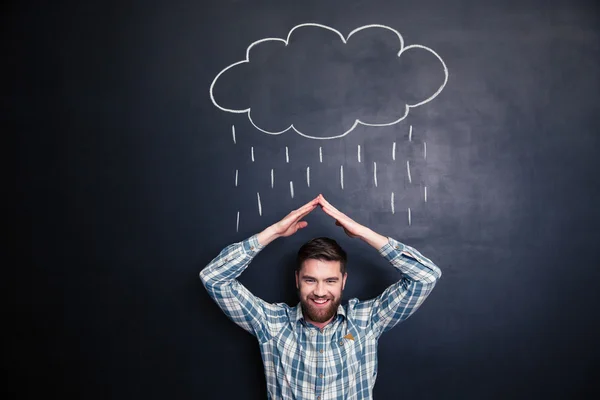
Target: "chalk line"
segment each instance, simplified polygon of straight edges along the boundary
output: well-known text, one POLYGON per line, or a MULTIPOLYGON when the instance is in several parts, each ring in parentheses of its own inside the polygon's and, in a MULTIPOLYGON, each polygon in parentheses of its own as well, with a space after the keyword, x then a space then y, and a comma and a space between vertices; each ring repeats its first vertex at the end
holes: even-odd
POLYGON ((427 186, 425 186, 424 189, 424 202, 427 202, 427 186))
POLYGON ((232 126, 232 135, 234 144, 236 144, 235 126, 233 124, 232 126))
POLYGON ((376 162, 372 163, 374 164, 374 182, 376 188, 378 186, 377 179, 377 167, 376 162))
POLYGON ((286 39, 269 37, 257 40, 252 43, 247 47, 245 59, 234 63, 221 70, 212 81, 209 90, 210 97, 213 104, 222 111, 233 113, 246 113, 251 124, 260 131, 272 135, 278 135, 290 130, 294 130, 297 134, 310 139, 323 140, 339 138, 345 136, 353 130, 359 125, 372 126, 390 126, 398 123, 407 117, 411 108, 415 108, 432 100, 439 95, 447 83, 448 79, 448 70, 446 65, 442 58, 432 49, 422 45, 417 44, 411 45, 405 47, 403 36, 396 30, 386 25, 374 24, 361 26, 353 30, 345 37, 337 30, 325 25, 314 23, 305 23, 294 26, 289 32, 286 39), (441 63, 444 74, 444 81, 434 94, 419 103, 405 105, 403 115, 399 118, 390 122, 384 123, 369 123, 356 119, 352 126, 346 131, 340 135, 328 137, 317 137, 308 135, 300 131, 292 124, 284 130, 275 132, 266 130, 261 128, 255 124, 251 117, 251 107, 244 109, 228 109, 218 104, 214 97, 214 87, 220 76, 230 69, 238 65, 250 62, 250 52, 253 47, 261 43, 271 41, 283 42, 288 47, 293 31, 303 27, 316 27, 328 30, 337 34, 345 45, 352 35, 365 29, 376 28, 389 30, 397 36, 400 49, 397 54, 398 58, 406 51, 412 49, 421 49, 432 53, 441 63))
POLYGON ((410 183, 412 183, 412 180, 410 168, 410 162, 408 159, 406 163, 407 167, 407 171, 409 182, 410 183))
POLYGON ((310 167, 307 167, 306 172, 307 186, 310 187, 310 167))
POLYGON ((396 145, 396 142, 393 142, 392 154, 392 158, 395 162, 396 145))
POLYGON ((235 187, 239 186, 238 185, 238 171, 236 168, 235 177, 235 187))
POLYGON ((394 196, 394 192, 392 192, 391 195, 391 206, 392 214, 395 214, 394 196))
POLYGON ((253 163, 255 161, 254 156, 254 150, 252 146, 251 149, 251 158, 253 163))
POLYGON ((237 217, 236 228, 236 232, 239 232, 239 221, 240 213, 241 212, 237 211, 237 217))
POLYGON ((344 179, 343 170, 343 166, 344 165, 340 166, 340 178, 341 188, 343 191, 344 187, 344 179))
POLYGON ((359 164, 361 161, 361 147, 362 146, 358 145, 357 157, 359 164))
POLYGON ((289 155, 288 148, 287 146, 285 147, 286 151, 286 163, 289 163, 289 155))
POLYGON ((257 198, 258 206, 259 216, 262 216, 262 209, 260 197, 259 193, 257 191, 257 198))
POLYGON ((409 142, 413 141, 412 140, 412 135, 413 129, 412 125, 410 125, 409 132, 409 142))
POLYGON ((291 198, 294 198, 294 190, 293 183, 294 182, 290 181, 290 188, 291 198))
POLYGON ((412 209, 408 208, 408 221, 409 227, 412 223, 411 218, 411 210, 412 209))
POLYGON ((423 143, 424 147, 424 159, 428 158, 427 157, 427 147, 426 142, 423 143))
POLYGON ((273 188, 274 184, 274 171, 275 170, 271 169, 271 188, 273 188))
POLYGON ((320 161, 322 164, 323 159, 322 154, 322 147, 319 147, 319 155, 320 161))

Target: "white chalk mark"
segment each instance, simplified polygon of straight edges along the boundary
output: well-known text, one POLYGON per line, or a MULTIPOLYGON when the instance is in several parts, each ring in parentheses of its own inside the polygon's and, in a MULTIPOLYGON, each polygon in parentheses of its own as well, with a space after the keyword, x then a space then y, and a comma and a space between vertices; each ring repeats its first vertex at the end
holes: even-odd
POLYGON ((236 144, 235 126, 233 124, 232 126, 232 135, 234 144, 236 144))
POLYGON ((410 183, 412 183, 412 180, 410 168, 410 162, 408 159, 406 163, 407 167, 407 171, 409 182, 410 183))
POLYGON ((361 160, 361 147, 362 146, 358 145, 358 149, 357 154, 358 161, 360 164, 361 160))
POLYGON ((400 33, 394 29, 388 26, 376 24, 365 25, 357 28, 350 32, 346 38, 337 30, 328 26, 314 23, 304 23, 295 26, 289 31, 286 39, 280 38, 266 38, 255 41, 247 47, 245 59, 234 63, 221 70, 216 76, 210 85, 209 92, 212 103, 218 108, 223 111, 233 113, 246 113, 250 122, 255 128, 264 133, 272 135, 278 135, 290 130, 294 130, 297 134, 310 139, 323 140, 339 138, 345 136, 352 131, 359 125, 372 126, 390 126, 398 123, 407 117, 411 108, 417 107, 429 102, 439 95, 447 83, 448 79, 448 70, 446 65, 442 58, 433 50, 425 46, 417 44, 411 45, 404 47, 404 40, 400 33), (346 131, 340 135, 328 137, 317 137, 308 135, 300 131, 292 124, 284 130, 274 132, 263 129, 257 126, 251 118, 251 108, 241 109, 228 109, 218 104, 214 97, 213 91, 216 83, 220 76, 230 69, 238 65, 250 62, 250 52, 253 47, 261 43, 271 41, 276 41, 281 42, 288 46, 292 33, 297 29, 304 27, 316 27, 328 30, 336 33, 345 45, 352 35, 363 30, 373 28, 385 29, 390 31, 396 35, 399 41, 399 50, 396 57, 400 57, 406 51, 412 49, 421 49, 432 53, 440 62, 442 66, 444 74, 444 81, 434 94, 419 103, 405 105, 403 115, 397 119, 387 123, 369 123, 356 119, 352 126, 346 131))
POLYGON ((424 189, 424 202, 427 202, 427 186, 425 186, 424 189))
POLYGON ((238 185, 238 171, 236 168, 235 177, 235 187, 239 186, 238 185))
POLYGON ((254 156, 254 150, 252 146, 251 149, 251 158, 253 163, 255 161, 254 156))
POLYGON ((319 154, 320 162, 322 163, 323 158, 322 157, 322 147, 319 147, 319 154))
POLYGON ((374 182, 376 188, 378 186, 377 179, 377 167, 376 162, 372 163, 374 164, 374 182))
POLYGON ((289 153, 287 145, 286 148, 286 163, 289 163, 289 153))
POLYGON ((236 232, 239 232, 239 221, 240 213, 241 212, 237 211, 237 217, 236 228, 236 232))
POLYGON ((344 165, 340 166, 340 180, 341 188, 343 191, 344 187, 344 179, 343 170, 343 166, 344 165))
POLYGON ((391 195, 391 206, 392 214, 395 214, 394 196, 394 192, 392 192, 391 195))
POLYGON ((274 186, 274 171, 275 170, 271 169, 271 188, 275 187, 274 186))
POLYGON ((393 142, 392 155, 392 159, 395 160, 396 146, 396 142, 393 142))
POLYGON ((257 191, 257 198, 258 206, 259 216, 262 216, 262 207, 259 193, 257 191))
POLYGON ((307 167, 306 172, 307 186, 310 187, 310 167, 307 167))
POLYGON ((412 209, 408 208, 408 221, 409 227, 412 223, 411 218, 411 210, 412 209))
POLYGON ((428 158, 427 157, 427 147, 426 142, 423 143, 424 147, 424 159, 428 158))
POLYGON ((409 142, 413 141, 412 140, 412 135, 413 129, 412 125, 410 125, 409 132, 409 142))
POLYGON ((294 190, 293 183, 294 182, 290 181, 290 190, 291 198, 294 198, 294 190))

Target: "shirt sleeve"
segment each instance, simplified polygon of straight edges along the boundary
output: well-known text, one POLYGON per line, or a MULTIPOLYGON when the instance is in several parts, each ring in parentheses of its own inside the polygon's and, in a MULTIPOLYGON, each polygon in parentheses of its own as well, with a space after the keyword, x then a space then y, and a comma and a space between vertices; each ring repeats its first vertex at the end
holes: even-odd
POLYGON ((436 283, 442 274, 438 266, 415 249, 397 241, 392 238, 388 238, 388 242, 379 250, 380 254, 388 260, 394 268, 400 271, 402 275, 400 280, 390 286, 380 295, 361 304, 362 312, 368 314, 371 327, 378 337, 412 315, 420 306, 432 291, 436 283))
POLYGON ((278 313, 279 306, 268 303, 253 294, 236 279, 248 266, 252 260, 264 247, 258 242, 257 234, 243 241, 229 245, 200 272, 199 276, 209 295, 229 318, 236 324, 255 336, 262 342, 269 338, 268 321, 278 313))

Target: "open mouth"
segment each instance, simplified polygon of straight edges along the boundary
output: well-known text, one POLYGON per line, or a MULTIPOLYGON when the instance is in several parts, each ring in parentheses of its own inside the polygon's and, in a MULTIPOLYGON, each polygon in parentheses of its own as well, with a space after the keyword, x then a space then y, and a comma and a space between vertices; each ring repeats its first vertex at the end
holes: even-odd
POLYGON ((315 306, 319 307, 323 307, 327 305, 329 305, 328 304, 330 300, 328 299, 324 299, 320 300, 316 299, 311 299, 311 300, 315 306))

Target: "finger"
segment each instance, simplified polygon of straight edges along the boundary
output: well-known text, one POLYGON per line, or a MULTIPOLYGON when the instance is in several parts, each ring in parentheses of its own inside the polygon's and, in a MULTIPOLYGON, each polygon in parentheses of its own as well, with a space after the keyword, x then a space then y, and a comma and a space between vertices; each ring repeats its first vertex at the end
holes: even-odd
POLYGON ((346 216, 344 215, 338 211, 328 206, 322 206, 323 211, 332 217, 336 219, 342 219, 346 216))
POLYGON ((296 210, 294 211, 301 213, 302 213, 306 210, 315 206, 318 204, 318 197, 317 197, 296 210))
POLYGON ((302 229, 306 227, 309 224, 305 221, 299 221, 296 226, 297 226, 298 229, 302 229))
POLYGON ((301 219, 307 215, 314 210, 317 206, 317 204, 314 204, 308 208, 304 209, 304 211, 297 210, 289 217, 290 224, 298 222, 301 219))
POLYGON ((324 211, 333 216, 337 219, 343 218, 347 218, 347 216, 338 210, 334 207, 330 205, 324 205, 322 207, 324 211))
POLYGON ((323 211, 329 216, 337 221, 340 219, 340 216, 333 211, 327 207, 322 207, 323 211))
POLYGON ((339 210, 338 210, 322 196, 322 193, 320 196, 320 202, 325 205, 329 207, 334 210, 339 212, 339 210))
POLYGON ((288 216, 293 216, 293 218, 301 218, 301 215, 306 215, 304 214, 308 211, 309 212, 313 210, 318 205, 317 200, 318 199, 315 199, 310 202, 297 209, 292 211, 288 216))
POLYGON ((315 204, 313 205, 300 214, 299 213, 298 219, 300 219, 312 212, 317 206, 317 204, 315 204))

